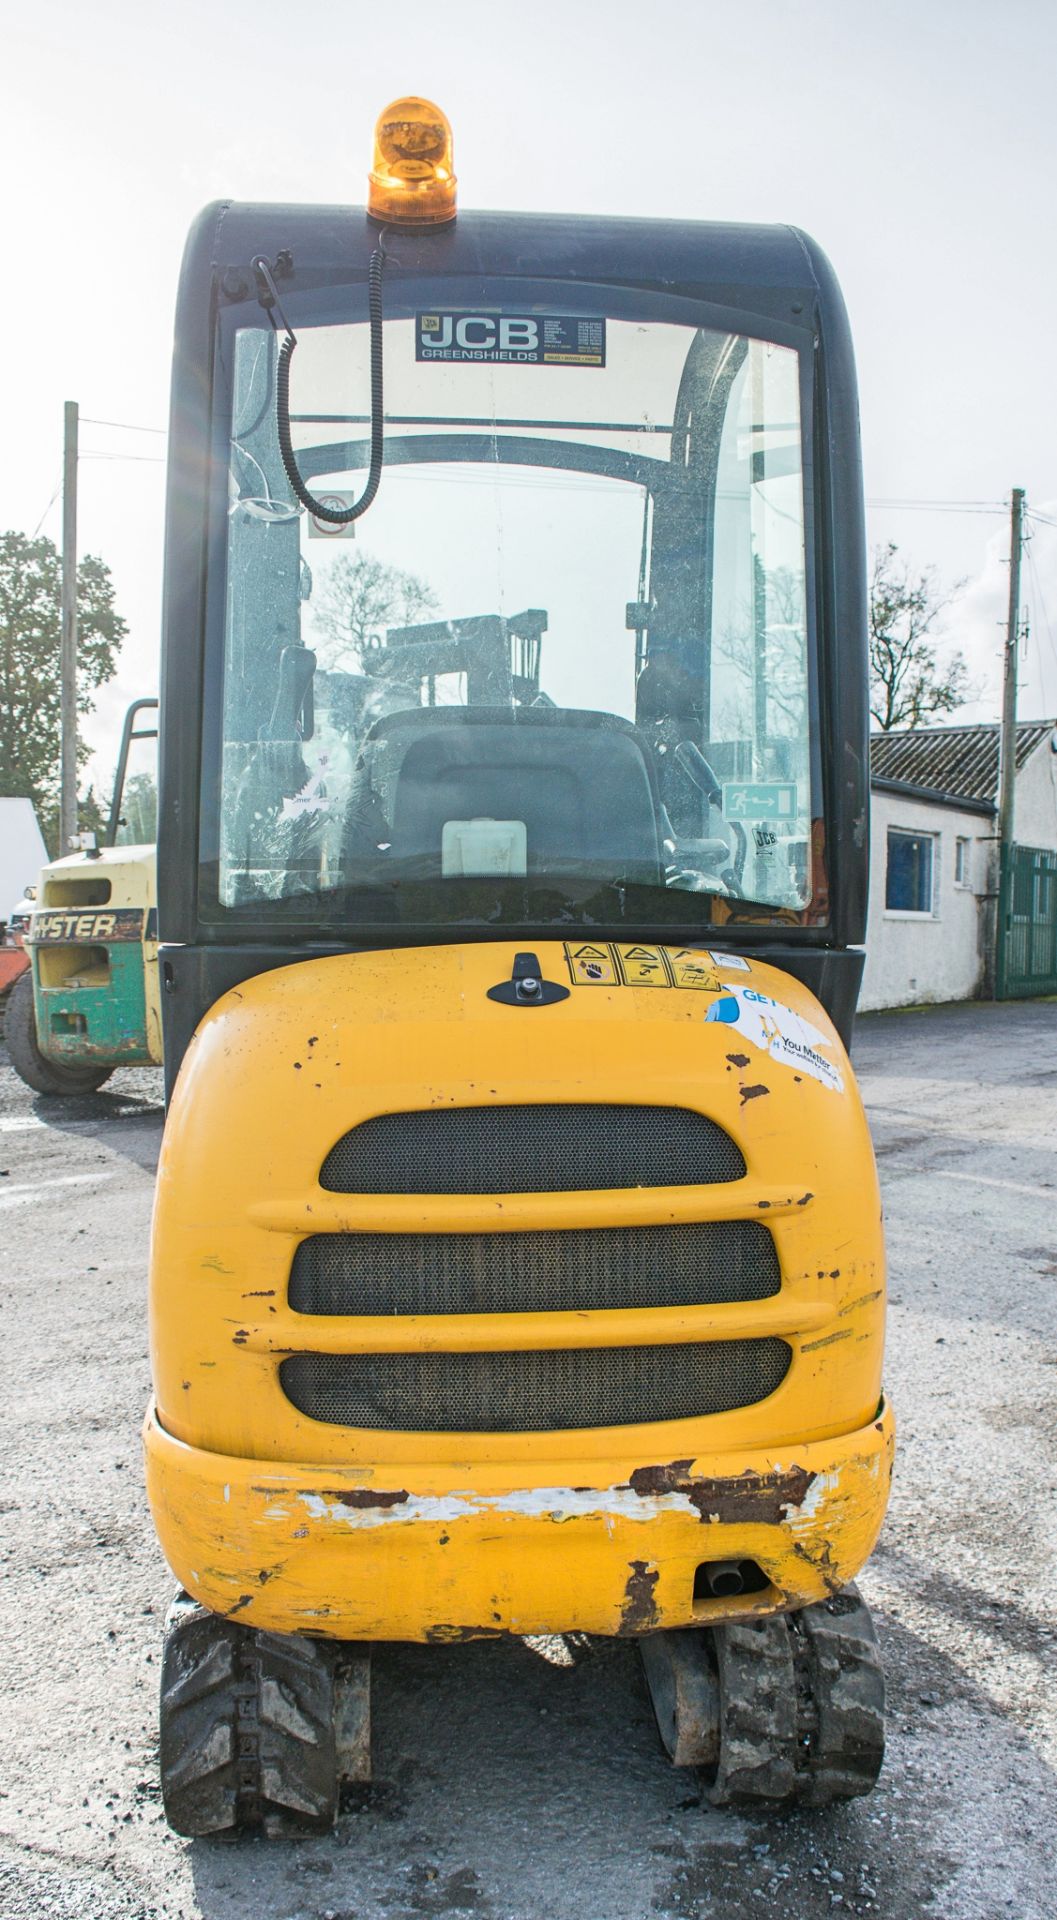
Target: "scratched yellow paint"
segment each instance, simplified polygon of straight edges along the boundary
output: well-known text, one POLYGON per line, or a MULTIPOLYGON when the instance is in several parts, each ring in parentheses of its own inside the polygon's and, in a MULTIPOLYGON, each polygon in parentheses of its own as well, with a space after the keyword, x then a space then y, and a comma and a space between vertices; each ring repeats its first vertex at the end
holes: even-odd
MULTIPOLYGON (((621 985, 529 1011, 488 1000, 487 988, 510 975, 515 942, 314 959, 243 983, 208 1013, 185 1060, 168 1118, 159 1172, 151 1261, 151 1341, 156 1395, 145 1428, 148 1488, 161 1542, 177 1579, 208 1606, 273 1629, 421 1640, 467 1630, 620 1632, 807 1603, 854 1576, 872 1548, 887 1502, 893 1427, 882 1397, 884 1266, 878 1188, 866 1125, 848 1060, 823 1011, 802 985, 753 961, 751 987, 813 1027, 843 1092, 723 1020, 704 1018, 715 995, 621 985), (299 1239, 320 1232, 506 1231, 705 1219, 762 1219, 773 1233, 783 1280, 778 1296, 744 1304, 620 1312, 347 1318, 296 1315, 286 1302, 288 1272, 299 1239), (784 1382, 766 1401, 734 1412, 654 1425, 544 1434, 393 1434, 340 1428, 301 1416, 280 1390, 279 1365, 288 1352, 445 1351, 667 1343, 755 1335, 783 1337, 794 1355, 784 1382), (716 1120, 742 1147, 746 1177, 724 1185, 553 1194, 405 1196, 325 1193, 317 1175, 329 1148, 355 1124, 386 1111, 551 1102, 690 1106, 716 1120), (703 1559, 755 1558, 772 1582, 766 1595, 694 1604, 694 1570, 703 1559), (746 1516, 744 1488, 777 1477, 798 1496, 746 1516), (635 1564, 647 1567, 648 1609, 628 1606, 635 1564)), ((565 949, 549 942, 536 947, 546 978, 569 980, 565 949)))

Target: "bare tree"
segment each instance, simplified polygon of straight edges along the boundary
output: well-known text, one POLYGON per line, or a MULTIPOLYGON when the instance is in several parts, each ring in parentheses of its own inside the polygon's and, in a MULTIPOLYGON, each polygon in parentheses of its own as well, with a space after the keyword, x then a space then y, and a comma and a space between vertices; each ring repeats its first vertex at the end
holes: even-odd
POLYGON ((977 695, 978 689, 970 683, 967 666, 960 652, 954 652, 942 663, 929 637, 937 618, 959 591, 961 582, 946 592, 938 586, 933 568, 914 570, 892 541, 874 550, 870 584, 869 641, 871 687, 871 715, 881 731, 917 727, 955 711, 977 695))
POLYGON ((386 627, 409 625, 437 611, 436 597, 426 582, 409 572, 389 565, 368 553, 336 556, 312 606, 314 631, 323 664, 332 667, 362 666, 365 655, 381 642, 386 627))
POLYGON ((802 576, 787 566, 766 570, 757 555, 753 556, 753 598, 742 601, 715 639, 715 672, 713 682, 713 731, 727 738, 755 739, 759 750, 769 738, 803 739, 806 729, 807 684, 806 631, 802 576))

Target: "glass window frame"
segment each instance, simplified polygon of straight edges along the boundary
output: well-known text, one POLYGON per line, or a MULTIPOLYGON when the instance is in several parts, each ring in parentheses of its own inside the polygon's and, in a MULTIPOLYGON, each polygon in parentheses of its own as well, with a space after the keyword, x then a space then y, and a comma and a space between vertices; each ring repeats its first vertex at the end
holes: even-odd
MULTIPOLYGON (((248 935, 277 944, 429 944, 453 939, 559 937, 559 923, 528 920, 487 929, 474 920, 362 921, 304 913, 304 899, 271 916, 268 901, 223 906, 219 896, 221 774, 227 590, 227 513, 235 335, 240 328, 269 324, 257 302, 241 301, 219 308, 213 337, 212 426, 203 625, 202 702, 198 796, 197 922, 210 943, 244 944, 248 935)), ((729 332, 794 350, 798 354, 807 646, 810 818, 825 823, 820 849, 814 824, 809 838, 816 887, 829 894, 825 863, 828 811, 821 742, 825 720, 820 663, 822 632, 819 583, 819 468, 822 462, 815 328, 757 316, 751 311, 600 281, 561 281, 505 275, 470 278, 463 276, 386 280, 383 303, 386 318, 409 318, 424 307, 543 304, 563 312, 634 322, 657 322, 729 332)), ((667 900, 673 915, 579 923, 602 937, 637 939, 659 934, 673 941, 718 937, 728 924, 692 907, 712 897, 657 888, 656 902, 667 900)), ((366 321, 367 279, 326 276, 283 299, 292 328, 366 321)), ((810 904, 802 911, 759 908, 742 924, 750 934, 817 943, 826 930, 810 904)))
POLYGON ((885 917, 924 921, 938 919, 939 832, 889 825, 886 830, 885 893, 885 917), (918 894, 927 892, 928 906, 908 906, 893 902, 890 897, 893 883, 892 864, 892 841, 912 841, 920 843, 928 852, 926 886, 917 888, 918 894))

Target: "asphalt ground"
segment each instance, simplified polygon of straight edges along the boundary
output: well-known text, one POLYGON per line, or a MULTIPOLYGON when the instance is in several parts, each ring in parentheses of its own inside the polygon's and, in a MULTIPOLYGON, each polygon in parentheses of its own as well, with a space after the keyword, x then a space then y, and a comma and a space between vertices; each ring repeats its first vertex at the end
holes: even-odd
POLYGON ((162 1623, 172 1584, 154 1540, 141 1482, 138 1429, 149 1386, 144 1297, 151 1186, 162 1126, 158 1075, 122 1073, 98 1096, 62 1104, 34 1097, 0 1064, 0 1223, 4 1387, 0 1397, 3 1682, 0 1697, 0 1920, 404 1920, 465 1915, 477 1920, 806 1920, 855 1914, 889 1920, 1053 1920, 1057 1910, 1057 1593, 1054 1582, 1057 1445, 1057 1004, 1039 1002, 870 1016, 859 1023, 854 1054, 874 1128, 887 1212, 892 1293, 887 1378, 901 1424, 896 1486, 881 1544, 861 1583, 880 1623, 889 1682, 890 1748, 876 1793, 838 1810, 749 1819, 709 1808, 695 1775, 672 1770, 659 1746, 634 1647, 592 1643, 555 1665, 519 1643, 379 1648, 374 1659, 375 1783, 352 1793, 333 1836, 300 1842, 185 1842, 168 1833, 160 1809, 156 1767, 156 1695, 162 1623))

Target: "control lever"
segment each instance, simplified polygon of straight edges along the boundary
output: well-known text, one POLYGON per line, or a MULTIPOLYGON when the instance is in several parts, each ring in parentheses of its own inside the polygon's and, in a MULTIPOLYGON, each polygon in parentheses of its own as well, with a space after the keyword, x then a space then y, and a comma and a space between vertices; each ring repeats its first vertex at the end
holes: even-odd
POLYGON ((681 769, 709 802, 720 809, 722 801, 722 789, 718 778, 696 743, 689 740, 682 740, 673 749, 673 757, 681 769))
POLYGON ((260 733, 261 740, 295 742, 311 738, 314 730, 313 678, 316 665, 316 653, 302 645, 283 647, 280 654, 278 684, 271 717, 260 733))
MULTIPOLYGON (((674 747, 673 756, 676 763, 701 793, 709 805, 722 812, 722 787, 715 772, 695 742, 683 739, 674 747)), ((723 822, 733 835, 734 845, 731 872, 735 887, 740 890, 747 851, 747 837, 740 822, 723 822)))

